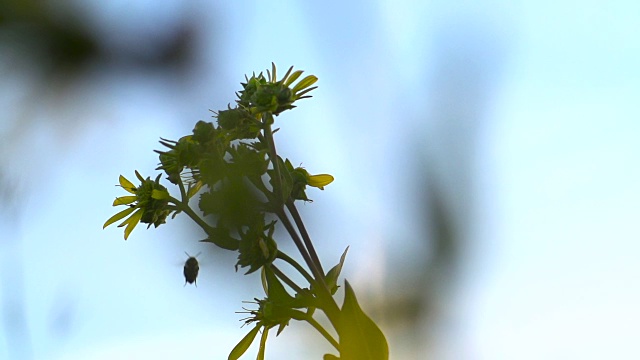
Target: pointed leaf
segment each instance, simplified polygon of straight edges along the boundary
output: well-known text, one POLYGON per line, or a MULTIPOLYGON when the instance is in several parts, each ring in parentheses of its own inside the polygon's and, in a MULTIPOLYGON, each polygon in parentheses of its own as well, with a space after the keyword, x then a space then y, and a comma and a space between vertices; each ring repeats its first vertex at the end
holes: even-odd
POLYGON ((128 208, 126 209, 121 211, 117 213, 107 220, 103 226, 103 229, 121 219, 125 217, 131 213, 136 209, 134 208, 128 208))
POLYGON ((264 271, 267 283, 267 296, 273 301, 277 303, 284 304, 289 304, 293 302, 294 298, 286 291, 284 287, 280 281, 273 272, 269 266, 265 266, 264 271))
POLYGON ((240 358, 246 351, 252 343, 260 328, 261 323, 257 323, 255 327, 236 345, 229 355, 228 360, 236 360, 240 358))
POLYGON ((329 271, 326 276, 325 280, 328 287, 332 295, 336 292, 338 288, 337 284, 338 278, 341 272, 349 247, 347 247, 343 253, 338 264, 331 269, 329 271))
POLYGON ((200 242, 209 242, 214 244, 224 249, 235 251, 239 249, 239 245, 240 241, 236 239, 229 235, 229 231, 223 227, 217 227, 211 229, 208 233, 208 237, 200 242))
POLYGON ((384 335, 377 325, 363 312, 358 303, 354 292, 349 283, 345 279, 345 297, 338 327, 338 331, 340 338, 340 357, 344 359, 355 360, 388 360, 389 356, 388 344, 384 335))
MULTIPOLYGON (((287 71, 283 77, 282 80, 283 82, 286 81, 286 80, 289 76, 290 75, 292 70, 293 70, 293 66, 291 66, 287 71)), ((284 85, 288 86, 288 84, 286 84, 284 85)))
POLYGON ((277 77, 276 72, 276 68, 275 63, 272 62, 271 80, 271 82, 275 83, 277 81, 276 79, 277 77))
POLYGON ((142 182, 146 181, 145 180, 136 169, 135 171, 136 177, 142 182))
POLYGON ((308 98, 312 97, 311 95, 303 96, 319 87, 315 86, 306 89, 296 94, 296 98, 299 99, 308 98))

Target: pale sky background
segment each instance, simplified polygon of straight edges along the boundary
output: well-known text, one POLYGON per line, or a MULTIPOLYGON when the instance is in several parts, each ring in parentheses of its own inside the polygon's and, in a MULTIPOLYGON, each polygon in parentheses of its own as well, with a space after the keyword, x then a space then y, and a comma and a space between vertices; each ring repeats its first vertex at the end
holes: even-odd
MULTIPOLYGON (((0 300, 20 300, 28 321, 21 353, 9 353, 16 330, 0 326, 0 359, 223 359, 249 329, 240 327, 242 301, 262 296, 258 277, 245 277, 233 270, 234 254, 202 254, 198 287, 183 287, 182 264, 186 256, 206 249, 183 215, 157 229, 136 228, 126 243, 121 229, 101 227, 116 210, 109 205, 123 191, 115 185, 120 174, 133 180, 135 170, 155 178, 159 137, 176 139, 189 133, 199 119, 211 121, 209 109, 219 109, 234 101, 244 74, 262 71, 275 61, 282 75, 291 64, 320 78, 312 97, 278 118, 278 152, 315 173, 332 173, 337 180, 323 192, 310 190, 311 203, 301 207, 322 258, 329 268, 350 245, 344 272, 367 307, 388 296, 387 286, 402 292, 402 281, 393 278, 425 248, 422 220, 414 215, 420 199, 421 166, 433 165, 457 209, 462 209, 464 243, 458 272, 438 303, 440 314, 431 328, 426 317, 413 336, 432 340, 407 343, 402 329, 383 327, 390 341, 391 359, 639 359, 640 300, 640 141, 640 1, 360 1, 342 2, 176 1, 94 2, 75 0, 53 9, 80 11, 108 49, 130 48, 143 53, 185 19, 196 26, 195 60, 184 79, 149 68, 128 70, 97 64, 59 86, 42 87, 38 72, 13 48, 0 50, 1 166, 15 202, 0 209, 0 300), (433 116, 442 113, 473 119, 470 123, 433 116), (463 103, 451 101, 449 94, 462 94, 463 103), (28 124, 16 134, 10 126, 28 124)), ((268 343, 267 359, 319 358, 330 349, 299 323, 268 343)), ((255 358, 256 345, 244 357, 255 358)))

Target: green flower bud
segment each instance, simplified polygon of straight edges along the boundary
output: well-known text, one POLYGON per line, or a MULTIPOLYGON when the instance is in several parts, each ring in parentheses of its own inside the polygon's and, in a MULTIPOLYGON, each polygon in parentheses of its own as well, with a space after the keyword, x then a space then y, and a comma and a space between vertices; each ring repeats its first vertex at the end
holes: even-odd
POLYGON ((239 246, 239 251, 238 260, 236 266, 236 271, 239 267, 250 267, 246 274, 249 274, 259 269, 263 266, 272 262, 275 258, 277 254, 277 245, 272 236, 275 229, 275 220, 264 226, 264 217, 260 216, 255 225, 244 233, 241 233, 241 238, 239 246), (267 234, 264 233, 266 229, 267 234))
POLYGON ((122 219, 126 218, 118 227, 126 226, 125 231, 125 241, 131 232, 139 222, 146 223, 149 227, 153 225, 157 227, 165 222, 167 217, 173 210, 168 208, 168 200, 170 196, 166 188, 159 183, 160 175, 153 181, 149 177, 145 179, 136 171, 136 177, 141 181, 141 185, 136 187, 127 179, 121 175, 119 179, 120 186, 128 192, 135 195, 119 197, 114 201, 113 206, 126 205, 127 209, 121 211, 107 220, 103 226, 105 228, 113 223, 122 219))

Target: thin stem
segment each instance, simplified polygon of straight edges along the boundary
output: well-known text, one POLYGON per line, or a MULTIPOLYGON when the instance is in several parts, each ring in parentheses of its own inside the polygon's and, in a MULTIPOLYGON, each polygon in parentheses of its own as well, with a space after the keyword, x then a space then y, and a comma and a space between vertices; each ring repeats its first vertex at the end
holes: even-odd
POLYGON ((276 214, 279 218, 285 227, 305 261, 305 262, 310 269, 314 276, 317 282, 318 281, 322 280, 324 276, 320 273, 303 244, 303 243, 288 217, 283 210, 278 210, 276 214))
POLYGON ((303 257, 306 263, 318 281, 324 277, 324 274, 320 272, 307 250, 304 246, 302 241, 292 225, 286 214, 282 208, 283 203, 282 186, 282 181, 279 163, 271 128, 271 124, 273 119, 271 114, 265 114, 263 118, 264 128, 264 141, 266 142, 269 149, 269 156, 275 172, 274 187, 274 192, 276 204, 276 213, 289 233, 299 251, 303 257))
POLYGON ((315 288, 319 300, 322 305, 321 308, 325 313, 334 327, 337 328, 340 309, 333 298, 324 279, 324 275, 320 273, 314 262, 310 258, 303 245, 301 240, 284 211, 278 211, 277 214, 292 238, 313 274, 315 278, 315 283, 320 284, 315 288))
POLYGON ((325 274, 320 261, 309 235, 298 211, 293 201, 289 200, 286 204, 287 208, 292 216, 299 230, 308 251, 312 259, 317 265, 322 274, 325 274))
POLYGON ((298 285, 274 265, 272 264, 270 265, 272 272, 273 270, 274 274, 282 280, 297 293, 300 293, 302 290, 298 285))
POLYGON ((273 118, 271 114, 268 113, 263 116, 264 132, 264 140, 266 141, 269 151, 269 156, 273 166, 276 175, 274 183, 275 183, 274 190, 276 197, 278 207, 282 206, 283 202, 282 187, 282 183, 281 172, 280 168, 276 149, 272 131, 271 127, 271 123, 273 123, 273 118))
POLYGON ((187 203, 188 201, 188 199, 186 191, 183 184, 182 179, 179 179, 178 183, 181 195, 182 202, 187 203))
POLYGON ((312 317, 310 316, 305 320, 310 324, 319 332, 338 350, 339 350, 339 345, 337 341, 312 317))
POLYGON ((317 283, 316 282, 310 274, 297 262, 286 254, 281 251, 278 251, 276 258, 283 260, 288 263, 296 269, 299 273, 303 275, 308 282, 313 285, 317 283))
MULTIPOLYGON (((274 193, 277 202, 275 212, 292 238, 296 246, 313 274, 316 281, 319 285, 316 289, 319 300, 323 304, 322 309, 325 313, 334 327, 337 328, 340 310, 332 296, 324 279, 325 273, 321 270, 321 266, 316 254, 314 258, 312 258, 300 237, 291 223, 283 208, 283 200, 281 171, 271 128, 273 121, 273 115, 267 112, 263 117, 264 131, 264 139, 267 144, 269 151, 269 156, 275 172, 274 193)), ((310 240, 307 233, 306 237, 310 245, 310 240)), ((295 223, 302 222, 299 218, 295 223)), ((298 211, 294 209, 296 215, 298 211)))
POLYGON ((169 202, 173 203, 177 208, 185 213, 195 221, 207 234, 211 234, 213 232, 213 228, 209 225, 199 216, 186 204, 172 197, 169 197, 169 202))

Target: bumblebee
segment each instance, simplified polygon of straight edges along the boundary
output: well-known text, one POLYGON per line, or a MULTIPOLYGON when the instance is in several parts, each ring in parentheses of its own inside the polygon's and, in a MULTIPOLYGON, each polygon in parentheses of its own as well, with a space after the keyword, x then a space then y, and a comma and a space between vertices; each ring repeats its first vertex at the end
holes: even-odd
POLYGON ((184 265, 183 273, 185 278, 185 287, 187 283, 193 284, 197 287, 196 279, 198 275, 199 269, 199 264, 196 258, 200 253, 195 256, 191 256, 185 252, 188 257, 184 265))

